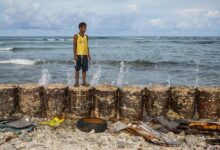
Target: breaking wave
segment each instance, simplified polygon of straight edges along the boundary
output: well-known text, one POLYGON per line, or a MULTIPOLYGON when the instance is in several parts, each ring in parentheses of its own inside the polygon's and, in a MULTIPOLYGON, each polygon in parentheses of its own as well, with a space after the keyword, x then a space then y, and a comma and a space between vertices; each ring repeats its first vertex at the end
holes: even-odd
POLYGON ((33 65, 38 63, 39 62, 41 61, 37 59, 36 60, 24 59, 10 59, 8 60, 2 60, 1 59, 0 64, 12 64, 27 65, 33 65))
MULTIPOLYGON (((179 62, 175 61, 160 61, 156 62, 145 60, 134 60, 132 61, 124 61, 125 64, 135 66, 148 66, 163 65, 178 65, 185 66, 192 65, 190 64, 194 62, 183 62, 177 61, 179 62)), ((119 65, 121 61, 122 60, 105 60, 101 61, 95 62, 96 63, 114 65, 119 65)))
POLYGON ((14 50, 14 47, 2 47, 1 49, 0 47, 0 51, 10 51, 14 50))

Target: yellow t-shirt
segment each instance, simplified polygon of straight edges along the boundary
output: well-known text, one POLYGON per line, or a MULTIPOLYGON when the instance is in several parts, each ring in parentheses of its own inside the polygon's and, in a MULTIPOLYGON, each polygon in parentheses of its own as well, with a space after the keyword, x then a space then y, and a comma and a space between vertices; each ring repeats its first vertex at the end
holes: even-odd
POLYGON ((88 55, 88 44, 87 35, 84 34, 84 36, 82 36, 79 34, 77 34, 77 46, 76 51, 77 49, 77 55, 88 55))

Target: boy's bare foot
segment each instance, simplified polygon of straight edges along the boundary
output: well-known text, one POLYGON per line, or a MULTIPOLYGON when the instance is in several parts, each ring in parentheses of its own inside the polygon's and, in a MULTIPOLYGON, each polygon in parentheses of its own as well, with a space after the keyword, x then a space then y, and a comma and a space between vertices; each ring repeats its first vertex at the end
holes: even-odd
POLYGON ((89 86, 91 84, 86 83, 88 82, 84 82, 80 85, 85 86, 89 86))
POLYGON ((74 87, 79 87, 79 82, 76 82, 74 85, 74 87))

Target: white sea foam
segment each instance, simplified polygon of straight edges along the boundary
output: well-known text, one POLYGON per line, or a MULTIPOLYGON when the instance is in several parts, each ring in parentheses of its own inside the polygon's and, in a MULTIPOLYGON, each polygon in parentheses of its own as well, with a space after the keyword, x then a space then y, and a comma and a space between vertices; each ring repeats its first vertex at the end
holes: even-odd
POLYGON ((0 64, 12 64, 27 65, 33 65, 37 63, 38 61, 39 63, 39 60, 35 60, 23 59, 10 59, 8 60, 2 60, 1 59, 0 64))
POLYGON ((55 41, 57 39, 49 38, 45 40, 49 41, 55 41))
POLYGON ((101 77, 101 65, 99 64, 97 71, 98 72, 96 72, 92 75, 91 84, 93 86, 99 84, 99 81, 101 77))
POLYGON ((0 51, 10 51, 14 49, 13 47, 2 47, 1 49, 0 47, 0 51))
POLYGON ((73 39, 65 39, 65 41, 73 41, 73 39))
POLYGON ((45 86, 48 86, 51 79, 51 75, 48 70, 49 69, 44 68, 42 71, 42 75, 38 82, 39 85, 47 87, 45 86))
POLYGON ((124 77, 124 65, 125 67, 123 60, 120 64, 120 69, 117 82, 117 86, 122 86, 124 77))

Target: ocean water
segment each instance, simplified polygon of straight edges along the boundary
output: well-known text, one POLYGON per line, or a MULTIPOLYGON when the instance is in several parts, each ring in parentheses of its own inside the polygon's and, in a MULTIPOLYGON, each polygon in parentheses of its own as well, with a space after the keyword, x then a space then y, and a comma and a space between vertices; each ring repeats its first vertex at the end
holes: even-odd
MULTIPOLYGON (((220 37, 90 37, 89 42, 92 61, 88 74, 88 81, 93 84, 106 83, 120 86, 129 84, 148 85, 154 84, 175 85, 200 86, 204 85, 219 86, 220 84, 220 37)), ((74 69, 72 41, 72 37, 0 37, 0 83, 22 83, 31 82, 38 83, 42 81, 45 73, 49 74, 49 83, 64 83, 70 85, 74 83, 74 69)))

